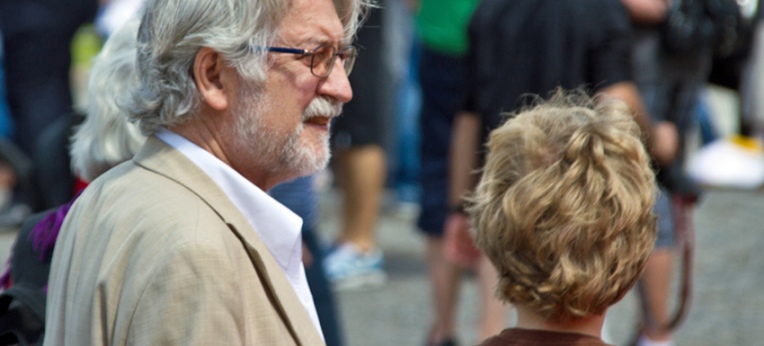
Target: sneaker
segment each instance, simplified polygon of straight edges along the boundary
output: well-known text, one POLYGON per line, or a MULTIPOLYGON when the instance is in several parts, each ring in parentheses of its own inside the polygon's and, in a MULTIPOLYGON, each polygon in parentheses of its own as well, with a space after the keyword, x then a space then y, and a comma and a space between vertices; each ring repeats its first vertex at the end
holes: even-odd
POLYGON ((655 341, 650 339, 646 336, 644 334, 640 334, 639 338, 637 339, 636 346, 674 346, 673 340, 670 339, 665 341, 655 341))
POLYGON ((328 279, 337 290, 348 290, 374 287, 378 287, 384 284, 386 280, 386 275, 383 269, 383 257, 382 252, 377 249, 364 253, 354 245, 347 243, 337 246, 331 250, 324 260, 324 268, 328 279))

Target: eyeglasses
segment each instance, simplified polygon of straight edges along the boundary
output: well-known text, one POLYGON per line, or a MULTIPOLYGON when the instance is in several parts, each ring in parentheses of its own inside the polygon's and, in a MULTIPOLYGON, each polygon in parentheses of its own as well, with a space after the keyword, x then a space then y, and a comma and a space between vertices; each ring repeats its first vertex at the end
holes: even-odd
POLYGON ((329 76, 335 63, 337 57, 341 58, 346 75, 350 75, 357 56, 357 49, 353 46, 347 46, 339 51, 333 45, 322 45, 311 51, 306 49, 277 47, 265 47, 269 52, 294 54, 303 55, 303 58, 311 57, 310 68, 313 75, 319 78, 325 78, 329 76))

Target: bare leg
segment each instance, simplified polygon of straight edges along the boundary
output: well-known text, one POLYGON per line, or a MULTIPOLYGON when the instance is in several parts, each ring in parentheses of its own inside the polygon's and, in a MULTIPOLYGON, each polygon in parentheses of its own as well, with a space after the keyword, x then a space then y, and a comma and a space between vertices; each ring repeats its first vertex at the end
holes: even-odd
POLYGON ((342 226, 336 240, 337 245, 325 258, 324 265, 327 276, 336 289, 354 289, 382 285, 386 279, 383 267, 384 259, 382 252, 375 245, 375 234, 386 175, 386 157, 382 147, 374 145, 347 148, 338 152, 335 169, 342 192, 344 209, 342 226))
POLYGON ((0 162, 0 208, 11 202, 11 196, 13 189, 16 184, 16 175, 13 169, 8 165, 4 162, 0 162))
POLYGON ((487 258, 483 256, 480 261, 477 272, 478 276, 482 303, 479 324, 479 342, 497 334, 507 327, 507 317, 510 306, 496 298, 495 290, 498 284, 498 277, 495 268, 487 258))
POLYGON ((639 284, 639 288, 642 304, 644 333, 650 340, 657 341, 669 341, 672 337, 671 332, 663 330, 661 327, 667 325, 669 318, 668 314, 669 298, 671 287, 671 280, 673 269, 673 253, 671 249, 665 248, 657 248, 652 254, 648 260, 647 264, 639 284))
POLYGON ((379 215, 380 204, 384 188, 386 176, 386 157, 383 149, 375 145, 346 149, 339 153, 338 161, 340 174, 339 180, 344 198, 344 219, 341 232, 339 236, 339 242, 350 242, 363 251, 368 251, 374 248, 375 240, 374 234, 379 215))
POLYGON ((456 307, 462 272, 460 268, 445 259, 443 248, 443 242, 442 238, 428 237, 426 246, 428 267, 430 279, 431 289, 434 299, 434 305, 433 314, 434 320, 430 333, 428 342, 431 344, 436 344, 444 340, 455 337, 455 325, 456 307))
POLYGON ((16 174, 10 165, 4 162, 0 162, 0 188, 7 189, 12 189, 16 184, 16 174))

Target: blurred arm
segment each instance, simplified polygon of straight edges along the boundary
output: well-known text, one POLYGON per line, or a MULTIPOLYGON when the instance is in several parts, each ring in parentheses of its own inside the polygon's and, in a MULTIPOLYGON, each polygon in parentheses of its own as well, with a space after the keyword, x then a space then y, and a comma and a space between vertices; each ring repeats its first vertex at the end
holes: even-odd
POLYGON ((456 206, 462 204, 462 198, 473 189, 476 183, 476 178, 474 172, 478 168, 480 137, 482 122, 481 118, 475 113, 465 112, 461 112, 454 118, 452 137, 450 146, 449 175, 449 206, 456 206))
POLYGON ((617 98, 625 102, 632 112, 635 119, 642 132, 642 137, 651 156, 659 163, 664 165, 672 162, 678 154, 679 144, 679 140, 678 131, 673 123, 665 121, 658 122, 653 125, 649 117, 636 85, 631 82, 620 82, 609 86, 601 90, 599 94, 609 97, 617 98))
MULTIPOLYGON (((448 204, 451 208, 463 205, 463 198, 473 190, 477 182, 475 171, 478 167, 482 120, 478 114, 469 112, 459 112, 454 120, 449 156, 449 169, 448 204)), ((469 232, 470 222, 468 215, 463 212, 455 212, 451 210, 448 214, 444 226, 444 243, 446 259, 455 264, 465 267, 474 267, 480 257, 480 251, 474 246, 469 232)))
POLYGON ((641 24, 656 24, 661 22, 666 17, 671 0, 621 0, 622 3, 626 8, 633 22, 641 24))

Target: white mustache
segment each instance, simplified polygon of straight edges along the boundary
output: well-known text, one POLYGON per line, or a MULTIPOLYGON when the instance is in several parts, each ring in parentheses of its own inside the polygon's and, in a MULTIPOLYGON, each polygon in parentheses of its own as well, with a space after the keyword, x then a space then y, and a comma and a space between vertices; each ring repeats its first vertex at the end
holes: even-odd
POLYGON ((304 112, 302 117, 303 121, 313 117, 320 116, 332 118, 339 116, 342 110, 342 102, 333 101, 326 97, 319 97, 312 100, 304 112))

